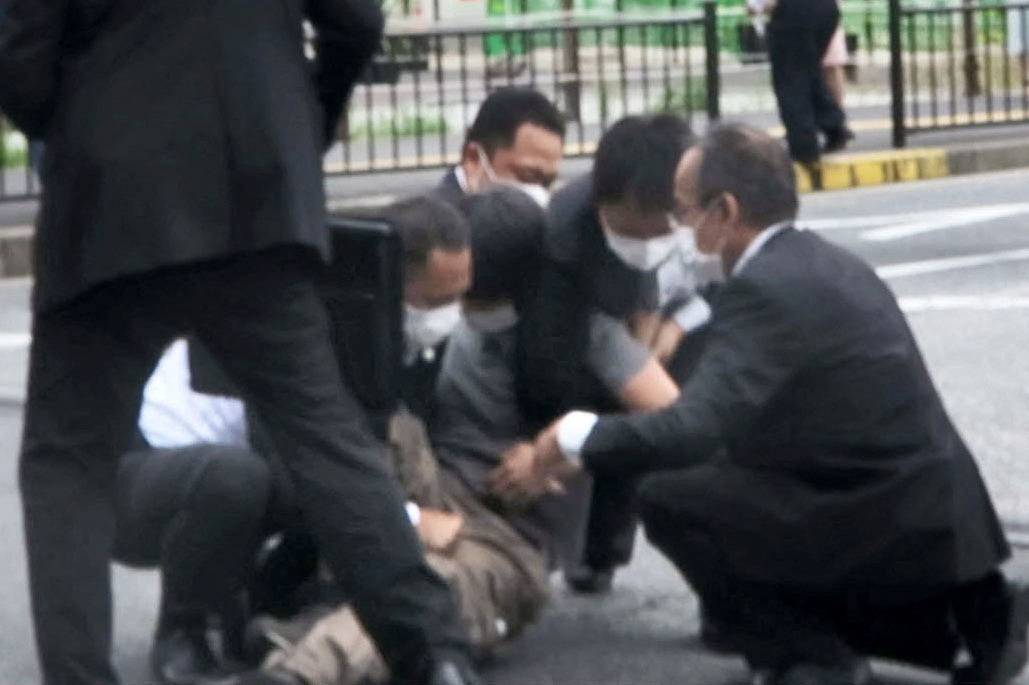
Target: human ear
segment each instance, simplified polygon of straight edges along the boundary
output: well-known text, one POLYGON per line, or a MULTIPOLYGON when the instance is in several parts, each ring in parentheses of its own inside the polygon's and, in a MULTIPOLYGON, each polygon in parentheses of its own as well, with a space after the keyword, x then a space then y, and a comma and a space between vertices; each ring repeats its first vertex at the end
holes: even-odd
POLYGON ((720 209, 723 213, 725 222, 731 225, 738 225, 740 218, 740 208, 738 200, 731 194, 727 193, 723 193, 719 199, 720 209))

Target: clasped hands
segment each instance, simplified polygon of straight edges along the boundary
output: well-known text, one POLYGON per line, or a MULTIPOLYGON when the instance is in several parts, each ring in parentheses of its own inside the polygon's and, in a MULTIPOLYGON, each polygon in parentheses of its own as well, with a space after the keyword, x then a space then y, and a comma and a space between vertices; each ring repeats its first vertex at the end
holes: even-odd
POLYGON ((557 421, 540 433, 534 442, 519 442, 507 450, 502 457, 501 464, 492 471, 489 477, 490 488, 497 497, 510 504, 524 504, 546 494, 559 494, 565 492, 562 482, 579 471, 581 466, 568 460, 561 451, 557 439, 557 421))

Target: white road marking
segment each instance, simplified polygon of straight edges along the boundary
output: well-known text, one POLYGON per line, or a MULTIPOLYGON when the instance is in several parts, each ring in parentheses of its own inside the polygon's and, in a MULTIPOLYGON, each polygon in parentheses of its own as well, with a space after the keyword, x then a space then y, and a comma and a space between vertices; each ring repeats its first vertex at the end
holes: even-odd
POLYGON ((0 350, 7 349, 23 349, 28 347, 31 342, 31 336, 29 333, 15 332, 0 332, 0 350))
POLYGON ((907 313, 913 313, 935 311, 969 310, 974 311, 991 311, 1017 309, 1029 309, 1029 297, 1007 296, 953 296, 942 295, 922 297, 899 297, 899 303, 902 310, 907 313))
POLYGON ((921 217, 917 220, 867 231, 860 235, 863 240, 881 242, 900 239, 918 235, 972 225, 1021 214, 1029 213, 1029 204, 1004 205, 980 207, 948 212, 941 216, 921 217))
POLYGON ((860 234, 862 239, 879 242, 900 239, 916 235, 972 225, 1016 215, 1029 213, 1029 203, 1005 203, 983 206, 954 208, 941 210, 874 215, 831 219, 802 220, 797 223, 806 228, 820 232, 827 231, 867 228, 873 229, 860 234))
POLYGON ((799 219, 796 224, 803 228, 820 232, 828 231, 871 227, 911 220, 913 214, 909 211, 903 213, 848 217, 813 219, 799 219))
POLYGON ((953 257, 885 265, 877 268, 876 272, 880 277, 885 279, 905 277, 1002 263, 1016 261, 1029 260, 1029 248, 1018 249, 953 257))

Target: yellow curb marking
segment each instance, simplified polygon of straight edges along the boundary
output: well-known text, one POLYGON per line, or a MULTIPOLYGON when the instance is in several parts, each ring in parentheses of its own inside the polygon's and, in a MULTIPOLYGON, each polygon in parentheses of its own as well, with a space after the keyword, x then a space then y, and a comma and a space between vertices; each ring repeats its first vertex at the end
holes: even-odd
POLYGON ((911 149, 848 155, 835 155, 824 158, 819 167, 821 185, 817 188, 808 171, 799 165, 795 165, 798 188, 799 192, 809 192, 816 189, 831 190, 880 185, 886 183, 916 181, 949 176, 949 167, 946 150, 939 148, 916 148, 911 149))

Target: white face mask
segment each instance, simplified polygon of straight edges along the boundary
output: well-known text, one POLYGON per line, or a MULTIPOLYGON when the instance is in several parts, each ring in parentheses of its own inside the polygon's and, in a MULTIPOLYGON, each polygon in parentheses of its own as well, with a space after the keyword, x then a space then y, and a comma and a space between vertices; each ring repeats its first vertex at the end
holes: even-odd
POLYGON ((538 184, 527 183, 516 180, 501 179, 497 175, 487 155, 482 147, 477 147, 477 152, 480 163, 488 180, 495 185, 504 185, 518 189, 527 195, 541 207, 545 209, 549 203, 551 194, 546 188, 538 184))
POLYGON ((527 195, 542 208, 546 209, 549 203, 551 195, 550 191, 538 184, 533 184, 516 181, 508 182, 508 184, 520 190, 527 195))
POLYGON ((509 303, 490 309, 465 311, 464 316, 470 328, 482 333, 497 333, 514 327, 518 321, 518 315, 513 305, 509 303))
POLYGON ((404 330, 405 340, 409 348, 414 351, 434 348, 447 338, 460 321, 461 314, 460 305, 457 301, 440 307, 429 309, 418 308, 405 303, 404 330))
POLYGON ((607 245, 616 256, 629 267, 641 271, 650 271, 659 267, 675 254, 679 250, 680 242, 679 231, 674 230, 665 235, 645 240, 618 235, 610 228, 602 214, 598 213, 607 245))

